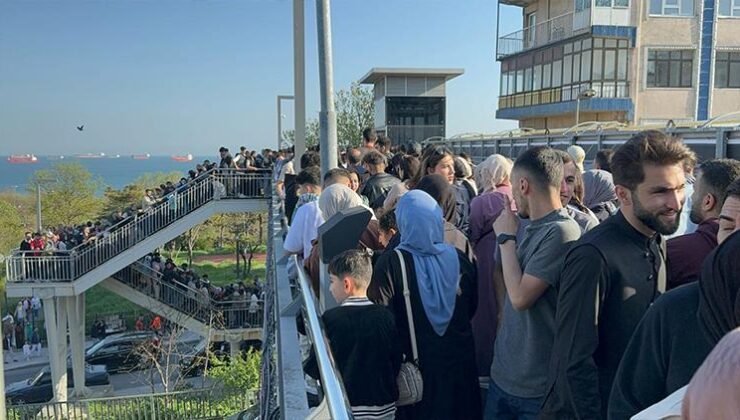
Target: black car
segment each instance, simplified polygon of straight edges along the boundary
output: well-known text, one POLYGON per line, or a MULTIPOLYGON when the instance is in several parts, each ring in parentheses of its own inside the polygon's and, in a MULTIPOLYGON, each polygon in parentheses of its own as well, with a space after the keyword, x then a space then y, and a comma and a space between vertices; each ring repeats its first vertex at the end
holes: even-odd
POLYGON ((85 361, 90 364, 105 364, 110 372, 116 372, 127 371, 144 368, 151 366, 154 357, 156 357, 156 350, 159 344, 159 336, 153 332, 144 331, 144 332, 123 333, 111 335, 94 344, 85 351, 85 361))
MULTIPOLYGON (((9 403, 15 404, 26 403, 42 403, 51 400, 53 396, 52 384, 50 368, 48 366, 43 368, 36 374, 29 379, 22 381, 9 384, 5 389, 6 399, 9 403)), ((109 375, 104 365, 85 365, 85 386, 92 386, 107 385, 110 383, 109 379, 109 375)), ((74 386, 73 373, 70 365, 67 372, 67 385, 69 389, 74 386)))
MULTIPOLYGON (((181 371, 185 376, 200 376, 204 371, 207 358, 205 350, 206 340, 201 340, 189 353, 182 356, 179 360, 181 371)), ((230 355, 230 344, 227 342, 212 342, 210 346, 210 354, 209 365, 213 365, 213 357, 223 361, 228 362, 230 355)), ((245 340, 240 343, 240 350, 244 356, 249 349, 261 350, 261 340, 245 340)))

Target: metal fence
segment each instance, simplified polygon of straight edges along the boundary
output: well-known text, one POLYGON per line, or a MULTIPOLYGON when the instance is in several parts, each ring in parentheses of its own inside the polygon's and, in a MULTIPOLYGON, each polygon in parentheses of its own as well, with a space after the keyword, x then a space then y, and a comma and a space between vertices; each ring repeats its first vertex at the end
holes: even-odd
POLYGON ((271 191, 271 172, 249 173, 234 169, 213 169, 193 181, 184 188, 169 195, 161 202, 142 213, 126 219, 105 231, 102 235, 96 239, 67 251, 56 251, 49 253, 41 251, 14 251, 6 260, 8 282, 37 281, 65 282, 76 279, 169 225, 206 204, 215 200, 228 199, 253 199, 268 198, 271 191))
POLYGON ((246 410, 257 403, 257 391, 232 390, 221 388, 168 393, 88 399, 74 401, 16 405, 7 406, 5 417, 9 420, 52 420, 69 419, 118 420, 158 420, 207 419, 220 418, 246 410))
POLYGON ((181 283, 171 283, 162 280, 162 274, 139 262, 136 262, 111 276, 117 280, 154 299, 160 301, 186 315, 196 319, 205 324, 210 324, 213 328, 220 329, 261 328, 263 319, 263 302, 246 300, 215 300, 199 291, 181 283))
POLYGON ((498 40, 497 59, 503 57, 532 49, 585 32, 589 28, 590 22, 590 13, 575 13, 571 11, 548 20, 499 37, 498 40))

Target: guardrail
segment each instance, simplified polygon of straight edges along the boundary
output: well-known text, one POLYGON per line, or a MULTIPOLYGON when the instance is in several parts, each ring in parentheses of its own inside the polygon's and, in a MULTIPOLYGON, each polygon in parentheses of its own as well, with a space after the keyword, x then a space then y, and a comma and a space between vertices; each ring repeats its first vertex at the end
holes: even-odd
POLYGON ((247 300, 215 300, 199 291, 181 283, 170 283, 162 280, 162 274, 137 261, 133 264, 113 275, 112 277, 142 293, 171 307, 182 313, 214 328, 224 330, 246 328, 261 328, 263 320, 263 302, 247 300))
POLYGON ((271 172, 250 173, 235 169, 213 169, 190 183, 184 188, 169 195, 160 203, 142 213, 126 219, 107 231, 101 236, 85 245, 66 251, 54 251, 50 253, 42 251, 15 251, 6 259, 7 277, 8 282, 37 281, 47 281, 62 282, 72 281, 95 268, 204 205, 215 200, 228 199, 268 199, 271 191, 271 172))
POLYGON ((117 420, 125 419, 138 420, 173 420, 190 419, 194 420, 220 418, 248 409, 257 403, 256 391, 232 390, 221 388, 213 388, 200 390, 155 394, 87 399, 74 401, 16 405, 9 405, 6 410, 6 419, 11 420, 47 420, 72 419, 117 420))
POLYGON ((498 38, 497 58, 503 57, 543 46, 560 40, 565 39, 586 31, 590 26, 590 14, 579 14, 577 18, 575 13, 571 11, 548 20, 502 36, 498 38))

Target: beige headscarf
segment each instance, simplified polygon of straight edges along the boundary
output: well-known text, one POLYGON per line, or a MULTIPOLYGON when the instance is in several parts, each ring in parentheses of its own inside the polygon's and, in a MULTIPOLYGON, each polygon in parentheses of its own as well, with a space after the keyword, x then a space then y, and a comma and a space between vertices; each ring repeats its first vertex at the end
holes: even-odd
POLYGON ((700 420, 704 419, 721 420, 735 420, 740 419, 740 400, 739 396, 740 384, 740 327, 724 335, 696 372, 689 384, 683 401, 682 414, 684 420, 700 420))
POLYGON ((572 157, 577 168, 582 172, 584 171, 584 163, 586 154, 583 148, 577 145, 572 145, 567 148, 567 153, 572 157))
POLYGON ((337 213, 344 210, 362 205, 362 200, 360 196, 345 185, 339 184, 334 184, 323 190, 319 198, 318 203, 319 208, 323 216, 325 221, 327 221, 337 213))
POLYGON ((487 192, 494 191, 497 185, 501 184, 505 181, 509 179, 513 165, 511 161, 505 157, 499 154, 495 154, 490 156, 476 167, 476 182, 478 187, 481 192, 487 192))

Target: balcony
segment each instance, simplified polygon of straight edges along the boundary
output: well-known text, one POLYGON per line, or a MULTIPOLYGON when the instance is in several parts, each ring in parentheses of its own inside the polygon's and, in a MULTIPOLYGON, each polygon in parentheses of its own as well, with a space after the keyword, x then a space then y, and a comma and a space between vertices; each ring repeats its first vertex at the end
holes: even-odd
POLYGON ((518 31, 505 35, 499 37, 497 47, 497 59, 537 48, 578 35, 589 32, 591 21, 591 17, 590 8, 584 11, 576 12, 569 12, 540 23, 530 26, 518 31))

